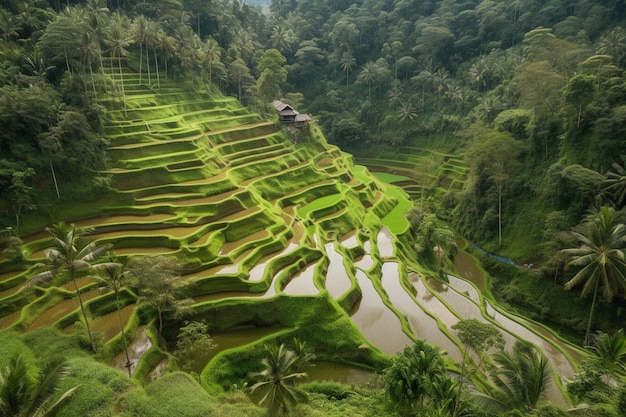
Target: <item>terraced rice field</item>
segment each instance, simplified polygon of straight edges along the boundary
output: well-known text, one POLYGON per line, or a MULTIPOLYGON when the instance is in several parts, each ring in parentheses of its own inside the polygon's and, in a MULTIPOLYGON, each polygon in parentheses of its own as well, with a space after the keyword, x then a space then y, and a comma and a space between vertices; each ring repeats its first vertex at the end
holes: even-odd
MULTIPOLYGON (((399 242, 408 225, 403 215, 412 205, 407 194, 380 181, 361 166, 355 166, 352 157, 327 144, 315 126, 311 126, 305 139, 296 144, 286 139, 274 123, 244 109, 235 99, 179 89, 174 83, 161 80, 161 90, 139 85, 136 73, 125 73, 126 115, 119 96, 102 101, 107 107, 105 132, 111 142, 109 174, 114 192, 132 198, 133 203, 122 207, 104 207, 92 218, 66 220, 94 228, 92 239, 113 245, 113 253, 122 258, 147 255, 175 256, 183 265, 182 280, 188 287, 195 311, 220 311, 238 303, 242 306, 241 317, 233 319, 215 338, 226 341, 230 330, 252 321, 247 305, 264 307, 288 298, 300 300, 302 306, 322 300, 350 318, 370 348, 392 355, 420 337, 446 350, 452 359, 461 360, 461 346, 451 328, 460 318, 475 317, 505 327, 484 311, 486 306, 472 292, 433 282, 414 271, 414 259, 399 242)), ((0 327, 26 332, 45 324, 70 332, 79 317, 72 287, 50 287, 31 292, 21 289, 31 275, 27 270, 0 273, 0 327), (22 308, 35 310, 37 314, 19 314, 22 308)), ((106 345, 119 335, 112 310, 101 310, 110 295, 96 293, 89 281, 80 283, 94 329, 106 345)), ((415 160, 385 164, 383 159, 375 161, 393 182, 404 182, 410 194, 418 197, 421 189, 412 173, 421 158, 434 158, 429 153, 416 151, 415 160)), ((466 169, 453 155, 438 155, 440 177, 431 178, 447 189, 462 183, 466 169)), ((128 295, 122 315, 128 332, 136 336, 137 360, 151 345, 142 326, 131 325, 136 321, 137 299, 128 295)), ((30 263, 41 261, 51 240, 44 232, 23 238, 30 263)), ((559 362, 559 376, 570 378, 574 371, 557 338, 548 332, 537 339, 554 347, 554 360, 559 362)), ((225 350, 261 340, 262 336, 244 337, 225 343, 218 349, 225 350)), ((112 363, 120 367, 119 353, 112 363)))

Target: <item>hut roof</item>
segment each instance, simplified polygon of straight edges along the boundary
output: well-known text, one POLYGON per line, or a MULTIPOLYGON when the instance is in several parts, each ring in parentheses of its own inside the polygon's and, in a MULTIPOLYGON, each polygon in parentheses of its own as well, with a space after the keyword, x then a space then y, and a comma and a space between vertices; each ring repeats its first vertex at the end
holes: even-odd
POLYGON ((292 110, 293 112, 293 108, 289 105, 283 102, 278 100, 274 100, 272 103, 272 104, 276 110, 276 111, 280 112, 286 110, 292 110))
POLYGON ((306 122, 311 121, 311 117, 307 114, 297 114, 294 121, 297 122, 306 122))

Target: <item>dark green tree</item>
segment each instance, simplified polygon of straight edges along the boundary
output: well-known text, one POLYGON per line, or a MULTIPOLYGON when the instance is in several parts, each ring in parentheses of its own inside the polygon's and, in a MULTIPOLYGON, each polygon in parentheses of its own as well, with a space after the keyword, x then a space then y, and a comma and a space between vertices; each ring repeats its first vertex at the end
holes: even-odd
POLYGON ((573 232, 578 242, 579 247, 567 249, 562 251, 569 259, 568 266, 577 268, 578 272, 564 285, 567 290, 579 285, 583 285, 581 297, 593 292, 593 297, 583 346, 589 345, 592 324, 598 291, 602 289, 604 298, 607 302, 611 302, 615 295, 626 292, 626 263, 624 259, 624 251, 626 247, 626 225, 617 219, 617 213, 614 209, 607 206, 603 206, 598 209, 593 208, 585 218, 579 231, 573 232))
POLYGON ((289 414, 290 409, 299 403, 308 400, 308 395, 303 391, 297 388, 295 384, 296 380, 307 375, 301 372, 294 372, 294 366, 298 361, 298 356, 292 351, 286 348, 283 343, 279 346, 271 345, 267 347, 267 356, 261 361, 262 371, 251 373, 250 377, 255 380, 260 380, 250 387, 251 393, 261 392, 262 394, 259 404, 267 407, 270 416, 285 416, 289 414))
POLYGON ((199 382, 202 369, 207 363, 211 351, 217 346, 209 334, 207 324, 199 321, 185 322, 184 326, 180 328, 176 344, 176 348, 174 355, 183 371, 195 374, 199 382))
POLYGON ((139 302, 144 303, 154 308, 157 314, 157 329, 160 335, 163 331, 164 315, 170 313, 175 317, 179 317, 183 315, 191 302, 189 299, 180 299, 177 293, 178 287, 175 283, 180 276, 181 267, 179 263, 173 258, 162 256, 154 257, 137 257, 131 258, 127 265, 127 269, 134 278, 133 287, 137 289, 140 295, 139 302))

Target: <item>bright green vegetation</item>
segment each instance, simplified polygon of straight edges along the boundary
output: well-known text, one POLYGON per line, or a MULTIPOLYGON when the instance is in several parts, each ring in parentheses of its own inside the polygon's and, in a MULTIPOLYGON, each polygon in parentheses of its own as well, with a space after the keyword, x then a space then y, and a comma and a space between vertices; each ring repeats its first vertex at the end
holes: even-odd
MULTIPOLYGON (((624 10, 617 2, 391 1, 273 1, 265 17, 246 4, 229 1, 78 2, 8 0, 0 8, 0 193, 0 310, 1 366, 26 370, 10 360, 15 349, 25 351, 30 374, 44 368, 50 356, 63 351, 71 370, 59 392, 81 385, 58 415, 262 415, 243 388, 253 372, 271 382, 267 346, 290 346, 294 338, 313 348, 319 361, 374 374, 396 370, 416 388, 385 402, 407 387, 371 378, 369 389, 314 382, 303 387, 311 402, 289 383, 275 391, 293 395, 271 412, 323 415, 463 414, 479 405, 449 372, 465 375, 488 397, 509 399, 508 415, 563 415, 562 409, 589 402, 588 415, 624 415, 623 333, 617 332, 623 307, 624 270, 622 228, 610 245, 611 268, 605 269, 603 246, 582 216, 596 202, 623 224, 624 188, 623 143, 624 71, 624 10), (452 230, 490 250, 539 268, 518 268, 478 255, 492 279, 471 259, 476 287, 451 275, 457 239, 452 230), (467 316, 502 331, 508 352, 488 352, 475 367, 467 357, 467 343, 454 326, 467 316), (278 123, 270 103, 277 97, 315 119, 301 128, 278 123), (66 266, 37 279, 50 248, 68 243, 64 257, 49 256, 47 267, 66 266), (529 341, 549 355, 552 368, 533 349, 512 350, 518 338, 529 341), (516 396, 507 395, 509 377, 532 379, 516 396), (563 338, 579 342, 584 332, 595 355, 568 344, 563 338), (562 290, 582 283, 592 302, 562 290), (77 240, 58 221, 66 221, 78 235, 92 227, 94 233, 77 240), (414 341, 416 351, 391 356, 414 341), (89 248, 113 248, 103 258, 89 248), (543 405, 543 393, 558 405, 543 405), (591 337, 597 328, 611 332, 591 337)), ((481 406, 479 415, 502 415, 497 407, 481 406)), ((294 345, 291 366, 306 356, 294 345)), ((280 378, 302 372, 285 365, 280 378)))

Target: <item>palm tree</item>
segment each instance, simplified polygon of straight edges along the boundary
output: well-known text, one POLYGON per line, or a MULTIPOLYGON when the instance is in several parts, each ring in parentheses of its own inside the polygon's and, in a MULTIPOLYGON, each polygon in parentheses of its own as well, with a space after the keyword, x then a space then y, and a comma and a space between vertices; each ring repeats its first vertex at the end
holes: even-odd
POLYGON ((129 20, 118 13, 113 20, 112 24, 107 29, 106 34, 105 43, 109 48, 111 59, 117 58, 121 87, 121 91, 124 108, 124 114, 127 115, 127 109, 124 88, 123 75, 121 62, 121 58, 128 56, 129 52, 126 48, 133 43, 133 39, 128 28, 129 26, 129 20))
POLYGON ((416 119, 418 115, 410 101, 405 102, 400 102, 400 107, 397 112, 397 119, 403 123, 407 123, 416 119))
POLYGON ((375 64, 372 62, 368 62, 363 68, 359 76, 359 80, 367 83, 368 87, 368 101, 371 102, 371 86, 377 77, 376 68, 375 64))
POLYGON ((259 405, 264 405, 268 407, 269 414, 273 416, 283 416, 288 415, 289 410, 298 403, 308 400, 308 395, 303 391, 299 389, 295 386, 295 380, 307 375, 301 372, 290 373, 292 368, 298 361, 298 357, 293 351, 286 349, 283 343, 279 347, 273 346, 267 348, 268 356, 261 361, 263 367, 262 371, 251 373, 250 377, 261 380, 252 386, 250 390, 254 393, 258 390, 265 390, 265 393, 259 402, 259 405))
MULTIPOLYGON (((143 57, 144 45, 146 45, 146 62, 148 74, 148 77, 150 77, 149 72, 149 52, 147 47, 148 35, 149 20, 143 15, 138 15, 134 20, 132 27, 133 34, 133 38, 134 42, 138 43, 140 48, 139 71, 139 82, 141 85, 142 79, 142 69, 143 57)), ((149 84, 151 79, 148 79, 149 84)))
POLYGON ((596 51, 598 54, 611 55, 614 59, 616 64, 620 65, 626 55, 626 30, 621 27, 616 27, 603 34, 599 41, 596 51))
POLYGON ((52 235, 54 246, 46 251, 46 263, 36 265, 46 270, 37 274, 30 279, 28 286, 37 285, 49 281, 59 274, 66 273, 73 282, 93 352, 96 352, 96 348, 78 284, 77 279, 92 270, 92 263, 97 260, 110 249, 110 245, 103 245, 93 242, 83 246, 80 241, 82 236, 91 230, 87 229, 78 229, 73 224, 68 227, 61 222, 46 230, 52 235))
POLYGON ((551 368, 547 358, 543 353, 539 352, 530 344, 517 341, 512 352, 501 351, 494 354, 493 359, 497 367, 491 379, 495 386, 489 387, 484 391, 473 391, 472 395, 479 406, 485 411, 499 415, 506 411, 515 410, 526 412, 534 410, 547 391, 551 376, 551 368))
POLYGON ((348 86, 349 82, 349 74, 355 66, 356 65, 356 61, 355 59, 349 51, 345 51, 340 59, 340 63, 341 67, 346 74, 346 86, 348 86))
POLYGON ((620 329, 612 335, 599 331, 595 338, 592 348, 595 352, 597 356, 596 361, 601 369, 608 371, 610 373, 614 373, 617 371, 626 371, 626 336, 624 333, 624 329, 620 329))
POLYGON ((564 285, 567 290, 584 283, 581 298, 593 291, 593 298, 584 342, 585 347, 589 342, 592 322, 598 291, 602 286, 605 300, 610 303, 616 293, 626 290, 626 263, 624 259, 624 249, 626 249, 626 225, 617 221, 615 209, 603 205, 600 209, 592 209, 583 222, 583 232, 573 232, 580 245, 576 248, 566 249, 561 251, 571 259, 567 265, 581 268, 572 279, 564 285))
POLYGON ((127 341, 125 334, 124 325, 121 312, 119 294, 120 291, 124 286, 128 273, 122 264, 111 262, 95 265, 104 275, 95 277, 106 285, 106 289, 114 291, 119 322, 123 343, 125 355, 127 360, 125 366, 128 369, 129 379, 132 375, 132 370, 131 368, 133 364, 129 357, 127 341))
POLYGON ((209 84, 213 83, 212 82, 212 70, 215 63, 219 62, 221 53, 220 47, 218 42, 212 38, 208 38, 202 49, 201 62, 204 68, 208 69, 209 73, 209 84))
POLYGON ((608 193, 615 203, 618 209, 623 207, 626 200, 626 169, 621 165, 617 163, 613 163, 610 170, 606 173, 605 186, 602 191, 608 193))
POLYGON ((16 417, 42 417, 49 416, 68 399, 75 393, 79 386, 72 387, 58 395, 59 388, 69 372, 69 364, 64 360, 58 360, 52 361, 45 366, 41 373, 36 373, 37 377, 33 378, 34 373, 22 355, 18 354, 10 359, 9 363, 4 371, 0 372, 0 415, 16 417))

